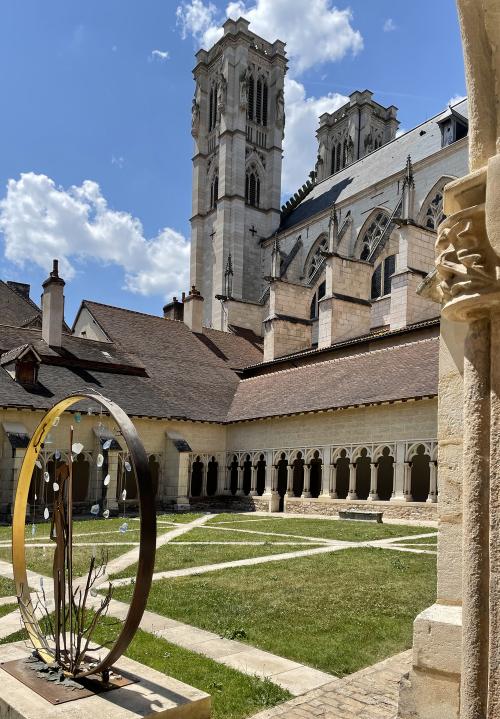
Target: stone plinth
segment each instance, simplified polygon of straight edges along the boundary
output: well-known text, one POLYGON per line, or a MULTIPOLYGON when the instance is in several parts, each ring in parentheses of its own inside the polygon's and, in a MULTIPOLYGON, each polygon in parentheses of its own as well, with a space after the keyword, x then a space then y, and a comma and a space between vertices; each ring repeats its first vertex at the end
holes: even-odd
MULTIPOLYGON (((58 705, 51 704, 6 672, 0 669, 1 690, 0 695, 0 719, 48 719, 98 719, 134 719, 150 717, 157 719, 209 719, 211 702, 209 695, 128 658, 121 657, 117 665, 117 671, 129 672, 139 678, 139 682, 101 694, 78 699, 58 705)), ((0 663, 27 657, 30 650, 25 642, 17 642, 0 647, 0 663)))

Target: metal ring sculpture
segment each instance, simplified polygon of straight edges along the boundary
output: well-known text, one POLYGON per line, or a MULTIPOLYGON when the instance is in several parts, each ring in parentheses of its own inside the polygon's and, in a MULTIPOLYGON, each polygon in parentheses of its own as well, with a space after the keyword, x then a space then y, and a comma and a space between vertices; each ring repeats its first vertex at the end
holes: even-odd
POLYGON ((25 549, 25 524, 28 495, 36 460, 45 439, 57 418, 66 410, 83 399, 94 401, 106 409, 119 427, 127 446, 137 483, 140 513, 140 544, 138 566, 132 599, 121 631, 105 658, 91 669, 78 673, 79 677, 106 672, 128 647, 138 629, 148 598, 154 567, 156 544, 156 517, 153 488, 147 456, 135 427, 125 412, 112 401, 92 392, 82 392, 67 397, 52 407, 45 415, 35 431, 28 446, 20 472, 15 500, 12 535, 13 573, 23 622, 33 645, 42 659, 47 663, 53 662, 53 656, 41 640, 43 635, 35 615, 27 579, 25 549))

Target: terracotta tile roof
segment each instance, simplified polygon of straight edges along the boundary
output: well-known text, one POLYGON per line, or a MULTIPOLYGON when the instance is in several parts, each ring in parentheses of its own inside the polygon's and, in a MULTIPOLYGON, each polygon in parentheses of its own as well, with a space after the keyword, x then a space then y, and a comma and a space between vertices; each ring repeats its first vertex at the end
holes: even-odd
POLYGON ((376 403, 436 395, 438 382, 438 358, 439 338, 432 338, 304 366, 270 373, 242 380, 239 384, 226 420, 231 422, 335 408, 376 403))
POLYGON ((87 301, 82 304, 87 307, 104 331, 117 346, 139 358, 144 365, 148 374, 158 387, 164 403, 164 417, 168 416, 210 421, 223 421, 227 415, 238 381, 237 375, 224 360, 210 349, 182 322, 87 301))
POLYGON ((230 332, 225 332, 207 328, 203 328, 203 334, 197 334, 198 339, 201 341, 219 357, 223 360, 234 370, 240 370, 249 364, 256 364, 262 362, 263 354, 263 340, 250 330, 234 326, 230 326, 230 332))

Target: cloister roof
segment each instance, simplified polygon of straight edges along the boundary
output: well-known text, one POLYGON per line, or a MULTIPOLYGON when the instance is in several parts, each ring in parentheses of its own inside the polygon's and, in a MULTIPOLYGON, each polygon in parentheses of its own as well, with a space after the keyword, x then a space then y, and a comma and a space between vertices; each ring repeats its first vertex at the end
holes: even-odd
POLYGON ((343 357, 318 363, 261 375, 240 381, 226 421, 233 422, 314 411, 433 396, 437 395, 438 377, 438 358, 439 338, 432 338, 343 357))

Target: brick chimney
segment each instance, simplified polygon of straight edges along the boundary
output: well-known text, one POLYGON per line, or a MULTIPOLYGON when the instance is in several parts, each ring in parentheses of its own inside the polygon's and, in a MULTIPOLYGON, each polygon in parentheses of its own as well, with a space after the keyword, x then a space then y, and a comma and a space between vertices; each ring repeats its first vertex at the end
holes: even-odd
POLYGON ((204 299, 193 284, 188 296, 184 300, 184 323, 190 328, 192 332, 198 333, 202 333, 203 305, 204 299))
POLYGON ((42 338, 49 346, 56 347, 60 347, 62 342, 62 331, 64 319, 64 289, 65 283, 63 279, 59 277, 58 270, 58 259, 53 259, 53 268, 49 276, 42 284, 43 292, 41 300, 42 312, 42 338))

